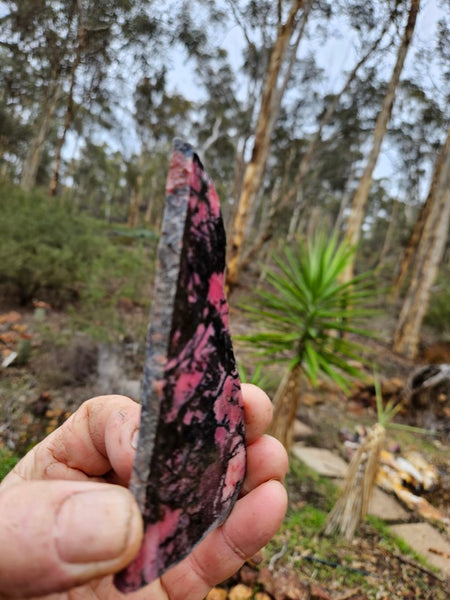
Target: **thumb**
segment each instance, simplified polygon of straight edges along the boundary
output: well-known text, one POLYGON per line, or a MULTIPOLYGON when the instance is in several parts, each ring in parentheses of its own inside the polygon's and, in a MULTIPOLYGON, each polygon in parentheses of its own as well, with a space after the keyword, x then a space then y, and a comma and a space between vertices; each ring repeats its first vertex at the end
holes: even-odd
POLYGON ((123 487, 102 483, 67 481, 30 481, 0 488, 0 596, 7 598, 36 596, 66 590, 94 579, 117 571, 131 562, 138 550, 142 539, 142 522, 138 507, 130 492, 123 487))

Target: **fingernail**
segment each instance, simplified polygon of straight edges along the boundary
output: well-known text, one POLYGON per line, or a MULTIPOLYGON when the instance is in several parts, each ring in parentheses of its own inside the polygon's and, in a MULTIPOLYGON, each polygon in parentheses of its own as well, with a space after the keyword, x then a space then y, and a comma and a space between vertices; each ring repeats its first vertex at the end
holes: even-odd
POLYGON ((137 429, 135 429, 132 435, 131 440, 131 444, 132 448, 136 450, 138 446, 139 434, 139 430, 137 429))
POLYGON ((109 489, 76 492, 67 497, 59 509, 56 520, 56 545, 61 560, 68 563, 85 563, 105 561, 117 559, 127 550, 130 543, 140 535, 141 521, 138 509, 130 493, 124 488, 110 486, 109 489))

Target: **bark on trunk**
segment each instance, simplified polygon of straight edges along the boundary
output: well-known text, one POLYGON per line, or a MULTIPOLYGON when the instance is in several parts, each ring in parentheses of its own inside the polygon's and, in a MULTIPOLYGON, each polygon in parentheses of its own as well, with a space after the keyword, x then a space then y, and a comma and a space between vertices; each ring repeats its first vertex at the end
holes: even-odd
POLYGON ((291 448, 293 439, 293 431, 300 394, 299 385, 302 369, 300 363, 293 368, 287 371, 277 390, 274 400, 274 416, 269 433, 278 439, 285 447, 288 452, 291 448))
POLYGON ((254 261, 266 242, 271 239, 273 232, 273 221, 275 214, 275 208, 278 196, 279 186, 275 185, 271 195, 268 213, 263 220, 263 225, 260 227, 259 234, 255 241, 241 260, 240 265, 241 270, 245 268, 249 264, 254 261))
POLYGON ((281 204, 280 200, 284 195, 288 183, 289 175, 293 159, 293 153, 290 153, 286 161, 283 176, 281 182, 277 181, 273 187, 270 199, 269 207, 259 231, 258 235, 255 241, 250 247, 241 260, 240 265, 241 270, 245 268, 248 264, 254 260, 266 243, 272 238, 277 210, 277 207, 281 204))
POLYGON ((287 237, 287 242, 292 242, 296 235, 299 228, 300 222, 300 218, 302 210, 304 206, 304 197, 302 187, 298 187, 296 190, 296 197, 290 221, 289 226, 287 237))
POLYGON ((56 79, 50 83, 35 124, 33 137, 30 142, 27 154, 23 163, 20 183, 22 188, 28 191, 35 185, 38 170, 45 142, 48 137, 52 124, 52 120, 57 107, 61 92, 61 83, 56 79))
POLYGON ((54 197, 57 193, 60 179, 61 157, 62 151, 69 128, 70 128, 75 114, 73 96, 77 70, 81 62, 85 44, 86 30, 82 24, 78 31, 78 42, 75 56, 70 73, 70 84, 67 98, 66 113, 62 134, 58 142, 49 190, 50 195, 54 197))
POLYGON ((393 286, 391 296, 392 301, 395 302, 399 297, 408 272, 410 267, 420 240, 424 230, 425 224, 429 216, 434 195, 435 195, 435 189, 439 184, 440 179, 442 176, 442 171, 445 167, 445 162, 450 150, 450 130, 449 128, 444 146, 439 155, 436 163, 431 184, 429 193, 425 202, 422 206, 417 219, 415 223, 406 247, 393 286))
POLYGON ((230 242, 228 264, 227 282, 230 289, 236 284, 240 271, 241 253, 249 212, 261 186, 269 151, 271 133, 282 98, 278 88, 278 79, 289 48, 289 43, 298 23, 297 16, 304 3, 304 0, 295 0, 285 23, 279 25, 277 36, 271 55, 255 132, 255 137, 251 159, 245 170, 243 180, 242 189, 233 226, 233 231, 230 242))
POLYGON ((449 233, 450 217, 450 154, 447 142, 442 149, 443 159, 439 158, 436 165, 435 170, 439 170, 439 177, 433 177, 430 193, 430 211, 423 229, 412 270, 411 282, 401 309, 394 337, 394 351, 413 359, 417 355, 420 332, 423 320, 428 308, 431 292, 445 249, 449 233))
MULTIPOLYGON (((364 215, 374 171, 379 155, 383 139, 385 135, 390 118, 400 77, 412 38, 420 5, 420 0, 411 0, 408 18, 398 52, 396 61, 379 114, 378 114, 372 139, 372 144, 363 173, 353 199, 352 208, 347 225, 345 238, 348 243, 355 245, 359 243, 364 215)), ((352 279, 354 271, 353 260, 343 273, 342 281, 346 282, 352 279)))
POLYGON ((333 234, 340 237, 342 225, 344 218, 344 214, 351 200, 352 194, 351 188, 355 177, 355 168, 353 164, 352 166, 345 187, 344 192, 342 196, 340 201, 338 213, 335 221, 333 227, 333 234))
POLYGON ((399 201, 397 197, 393 202, 392 210, 390 215, 389 222, 384 241, 383 246, 378 259, 375 264, 374 270, 377 274, 383 267, 391 245, 394 229, 396 225, 397 218, 399 206, 399 201))

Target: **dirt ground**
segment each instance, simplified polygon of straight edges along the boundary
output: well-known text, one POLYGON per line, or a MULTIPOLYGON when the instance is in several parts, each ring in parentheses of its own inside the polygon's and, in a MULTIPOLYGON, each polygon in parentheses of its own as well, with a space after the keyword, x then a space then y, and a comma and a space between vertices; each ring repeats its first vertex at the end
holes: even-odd
MULTIPOLYGON (((137 399, 144 354, 144 340, 125 336, 107 343, 94 341, 91 336, 73 330, 70 317, 44 304, 27 309, 0 305, 0 337, 3 362, 12 351, 17 353, 16 359, 0 370, 0 447, 20 455, 61 423, 85 400, 95 395, 106 393, 125 393, 137 399)), ((434 362, 450 362, 450 347, 429 337, 418 359, 414 364, 394 355, 386 344, 371 342, 385 389, 391 384, 393 398, 396 394, 405 404, 398 418, 405 423, 435 428, 435 435, 423 437, 390 432, 388 443, 415 447, 439 470, 440 486, 428 495, 428 500, 450 516, 450 486, 449 435, 450 409, 449 390, 440 390, 441 397, 413 406, 400 392, 417 366, 434 362)), ((291 569, 281 560, 275 570, 272 554, 283 550, 278 548, 257 558, 258 564, 251 563, 210 600, 232 596, 222 596, 238 585, 250 587, 254 598, 257 590, 260 600, 267 598, 299 600, 309 598, 362 600, 369 597, 360 585, 347 584, 344 577, 334 577, 332 569, 327 574, 328 582, 310 578, 320 565, 306 559, 291 569)), ((304 387, 298 417, 312 429, 307 444, 331 449, 344 455, 340 432, 344 427, 352 431, 359 425, 372 425, 376 420, 375 397, 369 384, 355 386, 353 394, 347 397, 338 389, 325 384, 314 390, 304 387)), ((448 590, 436 574, 421 572, 420 587, 414 588, 414 579, 421 567, 408 565, 408 560, 387 550, 373 551, 380 533, 366 525, 352 551, 360 554, 360 572, 376 572, 381 592, 378 598, 445 598, 448 590), (393 593, 395 586, 386 584, 397 581, 413 581, 410 585, 404 585, 402 594, 393 593), (440 591, 433 596, 433 586, 440 591)), ((231 312, 233 334, 244 333, 247 327, 238 309, 231 312)), ((134 307, 123 306, 123 319, 129 318, 130 309, 134 310, 133 319, 140 320, 145 328, 148 311, 134 307)), ((313 502, 319 498, 312 489, 303 498, 296 497, 295 484, 292 488, 291 505, 300 502, 313 502)), ((268 370, 267 388, 272 394, 281 371, 278 366, 268 370)), ((236 354, 251 365, 254 360, 238 341, 235 345, 236 354)), ((244 600, 246 591, 241 587, 242 596, 234 595, 234 600, 244 600)), ((352 568, 358 570, 357 561, 353 560, 352 568)))

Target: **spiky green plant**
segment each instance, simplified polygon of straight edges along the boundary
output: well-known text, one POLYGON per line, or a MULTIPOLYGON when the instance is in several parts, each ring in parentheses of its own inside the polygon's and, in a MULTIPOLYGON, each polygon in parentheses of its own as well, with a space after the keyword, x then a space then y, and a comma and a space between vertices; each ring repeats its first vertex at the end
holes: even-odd
POLYGON ((340 276, 353 258, 355 249, 322 231, 317 233, 306 242, 299 241, 295 249, 286 247, 282 255, 275 258, 276 270, 268 269, 265 277, 270 289, 258 289, 254 303, 245 307, 257 324, 255 333, 240 338, 251 344, 260 354, 271 360, 287 361, 287 370, 275 396, 275 412, 272 431, 289 449, 290 443, 290 434, 295 417, 299 393, 299 382, 301 373, 315 386, 320 376, 326 376, 346 391, 351 377, 361 376, 361 370, 355 365, 361 362, 363 354, 362 346, 348 337, 348 334, 371 335, 361 325, 371 312, 367 307, 373 295, 370 284, 370 277, 366 274, 355 277, 347 283, 340 283, 340 276))
POLYGON ((383 402, 380 378, 375 374, 374 381, 375 393, 376 397, 377 419, 378 423, 386 429, 395 429, 420 434, 429 435, 430 431, 426 429, 395 422, 393 420, 402 407, 401 403, 395 404, 391 398, 385 405, 383 402))

